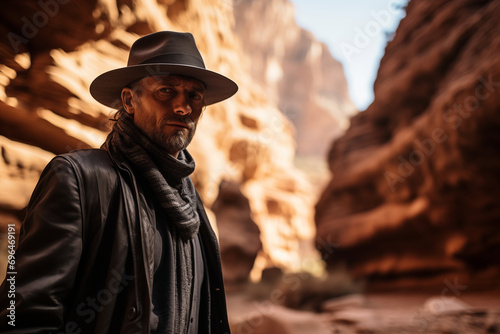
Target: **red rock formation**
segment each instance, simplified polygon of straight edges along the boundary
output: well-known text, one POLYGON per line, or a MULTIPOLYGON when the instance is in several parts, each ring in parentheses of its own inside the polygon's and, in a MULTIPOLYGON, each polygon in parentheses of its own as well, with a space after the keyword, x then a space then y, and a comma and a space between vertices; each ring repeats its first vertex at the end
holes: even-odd
MULTIPOLYGON (((333 178, 316 207, 317 246, 336 242, 341 245, 328 260, 330 266, 344 261, 354 275, 372 278, 422 278, 445 274, 460 278, 459 282, 469 286, 480 286, 499 279, 500 235, 498 202, 500 198, 499 153, 500 104, 499 1, 458 1, 412 0, 393 40, 387 46, 374 87, 375 100, 366 111, 355 116, 345 135, 335 142, 328 156, 333 178)), ((412 285, 422 284, 417 279, 412 285)), ((436 284, 443 286, 442 278, 436 284)))
POLYGON ((341 64, 332 57, 326 45, 316 40, 312 34, 299 27, 295 22, 294 6, 287 0, 239 0, 235 6, 235 29, 237 36, 241 39, 244 52, 247 56, 251 75, 265 90, 262 94, 272 101, 277 103, 282 112, 291 120, 296 129, 297 155, 324 157, 332 140, 343 133, 348 123, 348 118, 356 111, 348 95, 346 82, 341 64))

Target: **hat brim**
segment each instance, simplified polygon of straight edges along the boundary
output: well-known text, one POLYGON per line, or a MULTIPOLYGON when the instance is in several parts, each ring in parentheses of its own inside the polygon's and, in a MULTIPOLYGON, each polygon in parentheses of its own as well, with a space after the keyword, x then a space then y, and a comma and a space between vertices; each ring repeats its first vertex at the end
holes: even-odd
POLYGON ((204 100, 206 105, 210 105, 224 100, 230 97, 236 93, 238 89, 237 83, 228 78, 215 72, 198 67, 186 65, 158 63, 150 63, 152 64, 135 65, 117 69, 106 72, 97 77, 90 85, 90 93, 97 101, 109 107, 118 109, 122 106, 121 99, 121 92, 124 87, 133 82, 142 78, 150 76, 174 74, 191 77, 199 80, 205 84, 204 100))

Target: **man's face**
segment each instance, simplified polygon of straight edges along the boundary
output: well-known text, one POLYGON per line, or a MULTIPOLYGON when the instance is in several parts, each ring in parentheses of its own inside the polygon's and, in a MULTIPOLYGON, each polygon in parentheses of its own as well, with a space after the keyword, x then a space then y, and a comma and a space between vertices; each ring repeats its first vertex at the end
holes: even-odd
POLYGON ((205 87, 202 82, 196 79, 177 75, 163 75, 143 78, 131 88, 123 88, 122 93, 122 101, 127 112, 134 115, 134 123, 153 141, 164 148, 176 158, 180 151, 186 148, 193 138, 197 124, 204 106, 204 95, 205 87))

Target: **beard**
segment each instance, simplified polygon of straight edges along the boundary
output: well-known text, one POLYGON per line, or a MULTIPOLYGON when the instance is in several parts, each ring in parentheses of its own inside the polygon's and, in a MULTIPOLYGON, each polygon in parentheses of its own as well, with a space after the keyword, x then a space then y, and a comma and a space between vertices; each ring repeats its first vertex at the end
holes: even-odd
POLYGON ((194 136, 196 130, 197 124, 187 116, 182 116, 174 115, 162 121, 160 128, 150 129, 145 131, 147 136, 156 144, 163 148, 172 155, 173 155, 185 149, 191 142, 194 136), (178 129, 170 134, 166 134, 162 127, 165 127, 168 122, 180 122, 188 125, 189 129, 178 129))
MULTIPOLYGON (((150 115, 149 117, 143 118, 138 122, 133 115, 135 125, 154 143, 167 151, 170 155, 175 156, 181 151, 187 148, 194 136, 197 126, 198 121, 194 121, 187 115, 184 116, 176 114, 172 114, 167 117, 163 118, 159 124, 156 124, 155 118, 150 115), (176 122, 186 124, 187 128, 182 128, 167 130, 169 122, 176 122)), ((139 103, 138 108, 142 109, 142 105, 139 103)))
POLYGON ((172 135, 168 136, 164 132, 160 131, 156 131, 150 135, 151 140, 172 154, 184 150, 189 145, 193 138, 196 130, 196 125, 192 125, 191 129, 180 129, 175 131, 172 135), (187 130, 187 136, 185 133, 187 130))

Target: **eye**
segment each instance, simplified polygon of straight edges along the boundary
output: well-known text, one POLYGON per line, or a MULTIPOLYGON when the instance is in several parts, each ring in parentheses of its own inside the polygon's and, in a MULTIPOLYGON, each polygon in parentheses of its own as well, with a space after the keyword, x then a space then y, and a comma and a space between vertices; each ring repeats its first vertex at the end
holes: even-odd
POLYGON ((174 94, 174 90, 171 88, 167 87, 163 87, 159 89, 158 90, 157 92, 162 95, 169 95, 174 94))
POLYGON ((203 94, 196 92, 194 92, 190 94, 190 97, 192 100, 199 101, 203 100, 203 94))

